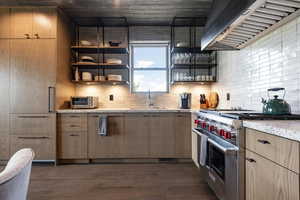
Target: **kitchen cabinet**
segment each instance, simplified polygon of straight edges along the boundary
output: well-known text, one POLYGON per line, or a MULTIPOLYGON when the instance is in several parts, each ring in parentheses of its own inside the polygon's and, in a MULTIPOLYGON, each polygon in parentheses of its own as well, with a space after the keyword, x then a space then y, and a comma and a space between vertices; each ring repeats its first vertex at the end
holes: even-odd
POLYGON ((246 128, 245 132, 246 134, 246 148, 245 163, 246 185, 245 190, 246 196, 246 200, 267 199, 294 200, 299 200, 299 159, 299 142, 290 140, 284 138, 272 135, 252 129, 246 128))
POLYGON ((59 115, 57 119, 58 123, 58 158, 61 159, 87 159, 88 157, 87 152, 87 114, 66 114, 62 115, 59 115))
POLYGON ((151 119, 151 115, 147 114, 126 114, 124 121, 125 122, 124 129, 124 142, 122 146, 122 151, 126 156, 135 157, 148 157, 149 155, 149 128, 150 130, 149 122, 151 119))
POLYGON ((175 152, 176 156, 179 156, 183 158, 191 158, 191 129, 192 125, 191 118, 191 114, 187 113, 182 113, 184 114, 177 114, 176 113, 174 122, 175 136, 175 152))
POLYGON ((159 158, 167 157, 167 158, 176 156, 175 155, 175 144, 174 121, 174 114, 169 114, 162 113, 164 114, 152 114, 148 123, 150 127, 149 132, 149 156, 152 157, 161 157, 159 158))
POLYGON ((246 200, 258 200, 262 199, 269 200, 275 199, 286 200, 299 200, 299 175, 259 155, 255 153, 251 152, 247 150, 246 153, 246 200))
POLYGON ((56 40, 50 39, 33 40, 31 39, 13 39, 11 42, 11 49, 10 64, 11 68, 10 81, 11 88, 10 95, 11 102, 10 113, 46 113, 54 110, 53 106, 51 109, 51 102, 55 101, 54 96, 54 90, 56 78, 56 40))
POLYGON ((3 159, 8 159, 9 155, 9 144, 8 140, 9 134, 9 85, 9 75, 10 71, 9 66, 9 40, 4 39, 0 39, 0 92, 1 96, 0 107, 0 111, 1 109, 0 116, 0 160, 3 159))
POLYGON ((299 174, 299 157, 300 153, 299 148, 299 144, 298 142, 275 136, 261 132, 251 129, 247 129, 246 134, 246 148, 275 162, 299 174))
POLYGON ((35 157, 36 160, 56 160, 56 114, 12 114, 10 120, 11 127, 10 134, 10 149, 11 155, 17 151, 22 148, 32 148, 34 151, 36 156, 35 157))
POLYGON ((177 121, 182 126, 189 126, 180 129, 185 131, 180 134, 178 130, 174 131, 176 118, 181 119, 183 115, 184 120, 190 120, 190 114, 160 113, 106 113, 84 114, 59 114, 58 119, 58 129, 59 135, 58 137, 59 159, 83 159, 87 150, 87 159, 116 158, 191 158, 191 151, 191 135, 186 131, 191 131, 191 123, 184 123, 177 121), (102 136, 98 134, 99 126, 99 118, 102 116, 107 116, 107 136, 102 136), (179 147, 180 151, 176 150, 176 142, 179 147), (182 142, 179 140, 186 140, 190 140, 182 142), (176 133, 178 134, 176 138, 176 133))
POLYGON ((33 135, 27 134, 29 135, 11 135, 10 138, 10 151, 13 153, 23 148, 32 148, 35 153, 35 160, 55 160, 56 158, 56 142, 55 144, 56 139, 55 136, 51 135, 47 135, 47 136, 42 135, 36 136, 38 135, 33 135))
POLYGON ((33 37, 38 39, 41 38, 56 38, 57 28, 56 23, 57 25, 57 20, 56 9, 52 8, 47 8, 39 7, 33 9, 33 20, 32 31, 33 37))
POLYGON ((87 132, 74 132, 70 131, 66 132, 64 131, 58 133, 59 137, 58 152, 58 158, 61 159, 87 159, 88 155, 87 154, 87 132))
POLYGON ((96 114, 92 114, 88 116, 88 124, 89 146, 89 158, 93 159, 94 158, 115 158, 122 157, 126 152, 127 148, 124 148, 124 136, 125 132, 124 127, 124 116, 121 114, 111 114, 107 115, 107 136, 102 136, 98 134, 99 124, 99 117, 102 115, 96 114))
POLYGON ((2 27, 0 31, 0 91, 3 96, 0 103, 1 112, 0 117, 0 160, 7 160, 9 156, 14 154, 20 148, 25 147, 33 148, 37 156, 34 158, 40 160, 56 160, 56 123, 53 123, 52 116, 57 108, 65 108, 65 103, 75 92, 75 86, 69 82, 70 69, 69 50, 66 46, 71 46, 71 33, 69 29, 69 22, 68 18, 54 8, 38 7, 14 7, 12 8, 0 8, 0 23, 2 27), (33 37, 36 32, 39 37, 33 37))
POLYGON ((0 33, 0 39, 6 39, 10 37, 10 9, 8 8, 0 8, 0 28, 1 26, 0 33))
POLYGON ((10 23, 11 34, 10 38, 20 39, 28 39, 33 38, 37 39, 46 38, 56 38, 56 34, 57 30, 56 29, 57 19, 56 10, 55 8, 39 7, 30 8, 26 7, 25 8, 21 7, 17 7, 15 8, 11 8, 11 12, 10 23))

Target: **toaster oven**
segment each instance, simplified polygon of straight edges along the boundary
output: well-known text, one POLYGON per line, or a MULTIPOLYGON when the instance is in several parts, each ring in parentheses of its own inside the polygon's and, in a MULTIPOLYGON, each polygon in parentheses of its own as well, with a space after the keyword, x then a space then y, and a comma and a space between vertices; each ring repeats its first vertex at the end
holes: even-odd
POLYGON ((98 107, 98 97, 88 96, 73 96, 75 97, 71 97, 71 108, 74 109, 93 109, 98 107))

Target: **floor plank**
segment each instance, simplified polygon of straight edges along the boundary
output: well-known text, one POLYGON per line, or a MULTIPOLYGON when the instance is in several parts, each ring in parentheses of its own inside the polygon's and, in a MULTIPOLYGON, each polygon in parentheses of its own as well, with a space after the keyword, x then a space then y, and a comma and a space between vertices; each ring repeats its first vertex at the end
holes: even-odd
POLYGON ((100 164, 93 164, 89 165, 60 165, 55 167, 51 166, 33 166, 29 191, 29 200, 217 200, 208 187, 204 180, 200 175, 198 169, 192 164, 100 164))

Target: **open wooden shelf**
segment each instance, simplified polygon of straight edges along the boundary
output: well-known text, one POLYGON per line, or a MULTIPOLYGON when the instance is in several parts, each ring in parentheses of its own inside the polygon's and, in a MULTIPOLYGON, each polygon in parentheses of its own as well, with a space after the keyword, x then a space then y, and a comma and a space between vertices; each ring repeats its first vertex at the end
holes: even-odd
POLYGON ((72 80, 73 83, 85 85, 129 85, 129 82, 127 81, 107 81, 109 80, 105 81, 78 81, 72 80))
POLYGON ((128 48, 124 47, 109 47, 91 46, 71 46, 71 50, 72 49, 79 52, 80 53, 98 53, 115 54, 127 54, 129 53, 128 48))

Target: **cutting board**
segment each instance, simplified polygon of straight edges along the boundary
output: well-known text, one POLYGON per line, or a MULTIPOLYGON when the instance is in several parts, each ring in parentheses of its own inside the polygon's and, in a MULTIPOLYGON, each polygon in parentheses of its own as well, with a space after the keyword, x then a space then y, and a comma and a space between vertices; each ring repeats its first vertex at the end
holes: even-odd
POLYGON ((215 92, 210 92, 208 96, 208 107, 211 108, 216 108, 218 106, 219 102, 219 97, 217 93, 215 92))

